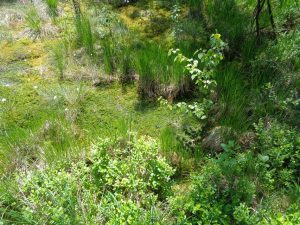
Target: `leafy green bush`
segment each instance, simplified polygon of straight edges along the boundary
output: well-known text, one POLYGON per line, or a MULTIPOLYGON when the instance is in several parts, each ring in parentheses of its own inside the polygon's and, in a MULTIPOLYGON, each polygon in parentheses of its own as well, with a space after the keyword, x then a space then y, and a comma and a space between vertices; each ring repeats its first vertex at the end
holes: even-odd
MULTIPOLYGON (((17 212, 12 213, 11 209, 1 210, 5 222, 7 218, 12 221, 22 219, 25 223, 34 224, 145 224, 159 223, 163 225, 167 217, 163 215, 160 208, 163 200, 168 196, 171 182, 170 178, 174 171, 158 153, 158 146, 153 139, 145 137, 138 139, 134 134, 130 134, 130 140, 127 142, 123 140, 119 141, 108 139, 97 141, 92 148, 92 153, 90 157, 76 162, 59 162, 53 166, 49 166, 42 170, 34 170, 26 172, 20 172, 16 179, 18 183, 18 189, 14 195, 17 206, 13 209, 17 212)), ((4 209, 7 204, 11 204, 8 197, 4 199, 0 196, 0 208, 4 209)))
POLYGON ((174 54, 176 55, 174 61, 185 62, 186 64, 185 68, 189 73, 191 77, 195 82, 199 89, 203 93, 209 93, 214 85, 216 85, 216 81, 214 79, 214 74, 216 66, 224 59, 223 51, 227 45, 222 40, 220 34, 213 34, 210 39, 210 43, 211 47, 209 50, 205 50, 199 49, 193 54, 197 56, 197 59, 187 57, 182 54, 179 49, 172 49, 169 51, 169 55, 174 54))
POLYGON ((224 151, 217 159, 209 159, 206 165, 199 174, 195 174, 192 178, 192 183, 189 194, 187 194, 171 199, 171 205, 179 221, 184 223, 189 222, 193 224, 230 224, 235 208, 241 203, 245 203, 247 206, 252 204, 256 194, 256 188, 255 183, 252 177, 257 176, 256 171, 254 169, 253 156, 251 152, 239 153, 238 155, 239 147, 233 142, 229 142, 229 145, 223 145, 224 151))
POLYGON ((269 224, 280 225, 290 225, 299 224, 300 221, 299 206, 295 204, 292 204, 284 213, 282 212, 273 212, 266 210, 261 210, 254 214, 250 211, 254 210, 249 207, 245 206, 245 204, 241 204, 240 206, 236 207, 236 209, 234 213, 234 217, 237 222, 237 224, 254 225, 258 224, 259 225, 265 225, 269 224))
POLYGON ((278 122, 268 123, 267 128, 262 120, 255 126, 258 139, 256 146, 260 158, 264 159, 267 167, 270 172, 270 178, 274 180, 274 184, 278 187, 287 186, 296 179, 300 171, 300 141, 298 132, 283 125, 280 125, 278 122))
POLYGON ((215 158, 209 158, 207 162, 200 172, 194 175, 188 192, 171 198, 170 203, 172 211, 181 223, 204 224, 232 224, 234 220, 237 224, 267 224, 267 221, 272 221, 272 224, 280 224, 279 220, 285 222, 283 224, 293 221, 296 224, 300 219, 299 214, 293 205, 299 204, 299 183, 293 184, 300 170, 300 146, 299 136, 297 132, 275 122, 269 124, 267 129, 261 120, 256 126, 257 142, 248 150, 241 150, 239 146, 232 141, 227 144, 222 144, 224 151, 215 158), (270 197, 270 193, 275 191, 290 193, 291 197, 289 198, 287 206, 283 207, 286 213, 278 213, 276 206, 270 206, 275 203, 262 199, 270 197), (258 208, 258 212, 253 211, 253 207, 258 208))
POLYGON ((300 30, 293 30, 295 31, 279 34, 276 41, 269 42, 265 50, 260 52, 252 63, 252 69, 256 76, 257 82, 263 83, 261 93, 253 102, 257 102, 256 104, 252 104, 255 109, 260 116, 263 117, 270 114, 276 116, 280 121, 294 126, 298 126, 298 121, 294 119, 299 117, 300 109, 299 95, 300 87, 299 83, 300 53, 300 30))
MULTIPOLYGON (((181 53, 180 49, 172 49, 169 51, 169 55, 175 54, 175 62, 185 63, 185 68, 188 72, 191 78, 194 82, 197 87, 197 91, 201 96, 201 100, 197 102, 189 103, 183 102, 177 103, 174 107, 169 105, 170 109, 175 108, 187 113, 190 113, 200 120, 203 120, 207 118, 207 113, 213 102, 211 99, 211 95, 212 95, 217 84, 215 78, 215 72, 216 68, 223 59, 224 58, 223 51, 227 45, 222 41, 220 34, 213 34, 210 39, 211 48, 209 50, 205 50, 199 49, 194 54, 197 58, 189 58, 185 56, 181 53)), ((164 104, 168 104, 168 101, 160 100, 164 104)))
POLYGON ((125 194, 128 193, 129 197, 132 193, 141 194, 149 189, 159 194, 167 194, 170 187, 169 178, 173 174, 173 170, 168 166, 164 160, 158 156, 158 150, 157 145, 154 140, 150 139, 142 138, 138 140, 133 136, 133 140, 129 142, 125 148, 120 148, 116 146, 113 151, 108 151, 111 145, 111 141, 105 140, 97 145, 94 146, 94 151, 96 151, 96 162, 93 167, 93 174, 98 186, 102 189, 118 192, 125 194), (130 174, 134 171, 135 174, 130 174))
MULTIPOLYGON (((288 210, 287 212, 283 213, 279 213, 276 215, 272 215, 271 219, 271 223, 275 225, 288 224, 292 225, 293 224, 299 224, 300 222, 300 215, 299 210, 300 212, 299 206, 295 205, 292 205, 288 210)), ((260 223, 258 223, 263 225, 268 223, 270 220, 265 219, 260 223)))

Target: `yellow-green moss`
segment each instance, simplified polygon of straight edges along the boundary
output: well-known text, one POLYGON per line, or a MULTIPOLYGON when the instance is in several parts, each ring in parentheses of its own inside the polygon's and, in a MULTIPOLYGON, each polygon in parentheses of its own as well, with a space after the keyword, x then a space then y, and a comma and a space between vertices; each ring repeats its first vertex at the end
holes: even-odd
POLYGON ((135 31, 144 37, 149 37, 162 40, 165 40, 165 38, 168 38, 168 29, 162 32, 157 33, 153 34, 153 30, 151 30, 155 24, 152 20, 155 18, 159 18, 164 21, 165 25, 169 26, 171 13, 168 11, 164 9, 160 8, 144 9, 139 7, 135 5, 129 5, 127 6, 121 7, 118 12, 119 16, 122 21, 130 30, 135 31), (136 13, 139 14, 136 16, 132 16, 136 13))
POLYGON ((27 39, 21 39, 21 40, 14 42, 10 43, 4 42, 5 43, 0 43, 0 49, 2 49, 0 53, 0 59, 1 61, 6 63, 10 63, 23 60, 24 61, 35 59, 40 57, 45 54, 43 50, 43 44, 40 42, 32 42, 31 40, 27 39))

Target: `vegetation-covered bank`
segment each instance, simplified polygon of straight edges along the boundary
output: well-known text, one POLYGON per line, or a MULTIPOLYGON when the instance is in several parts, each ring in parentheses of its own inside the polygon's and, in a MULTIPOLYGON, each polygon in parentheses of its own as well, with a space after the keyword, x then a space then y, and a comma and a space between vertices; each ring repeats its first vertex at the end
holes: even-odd
POLYGON ((191 0, 185 1, 137 0, 133 1, 113 0, 100 1, 86 0, 5 0, 0 3, 0 224, 254 224, 300 224, 300 133, 299 129, 300 109, 300 5, 299 1, 253 0, 191 0))

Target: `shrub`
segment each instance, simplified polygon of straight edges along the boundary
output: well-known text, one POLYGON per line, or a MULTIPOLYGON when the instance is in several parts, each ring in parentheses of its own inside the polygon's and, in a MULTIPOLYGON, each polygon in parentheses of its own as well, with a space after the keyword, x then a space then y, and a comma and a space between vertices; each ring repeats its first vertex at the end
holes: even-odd
POLYGON ((253 160, 254 158, 251 152, 242 153, 238 153, 239 148, 233 141, 226 145, 223 145, 224 151, 217 159, 209 159, 207 164, 200 173, 196 174, 192 177, 192 183, 190 192, 183 196, 178 196, 171 200, 171 206, 173 209, 180 222, 190 222, 193 224, 231 224, 230 222, 233 218, 234 209, 242 202, 248 206, 252 204, 256 194, 256 187, 252 178, 252 176, 257 176, 256 171, 252 169, 254 165, 253 160))
POLYGON ((267 127, 265 126, 262 120, 255 126, 258 139, 255 149, 256 148, 260 155, 260 158, 264 159, 270 173, 271 179, 276 180, 276 183, 273 183, 278 187, 287 186, 293 182, 296 178, 300 171, 300 143, 299 134, 294 130, 287 127, 288 126, 280 125, 277 121, 270 123, 269 121, 267 127))
POLYGON ((269 210, 265 209, 262 209, 256 213, 255 214, 251 213, 252 209, 248 207, 243 204, 239 205, 241 206, 236 207, 236 209, 234 213, 234 216, 237 222, 237 224, 254 225, 259 224, 257 225, 275 224, 273 225, 292 224, 299 224, 300 221, 299 206, 295 204, 293 204, 284 212, 273 212, 269 210))
POLYGON ((296 31, 279 34, 277 36, 277 40, 268 43, 265 50, 256 56, 256 59, 252 61, 252 73, 257 75, 255 77, 257 83, 263 83, 261 93, 256 100, 256 104, 252 104, 252 106, 261 117, 272 115, 276 116, 280 121, 294 126, 298 126, 298 121, 294 119, 299 117, 300 107, 299 95, 300 87, 299 83, 300 53, 300 34, 299 30, 294 30, 296 31))
POLYGON ((211 169, 215 172, 210 175, 205 175, 203 174, 193 177, 191 186, 189 191, 181 195, 176 195, 176 197, 170 199, 170 206, 172 211, 174 215, 177 219, 177 224, 229 224, 229 219, 227 215, 221 212, 224 206, 222 201, 218 201, 218 189, 217 185, 213 183, 214 177, 220 177, 220 170, 212 165, 211 169))
POLYGON ((18 183, 18 190, 14 193, 15 199, 11 200, 6 196, 4 200, 0 195, 0 208, 7 210, 2 210, 4 223, 8 219, 15 221, 20 218, 30 224, 154 224, 166 224, 167 218, 161 211, 161 201, 167 197, 170 190, 171 178, 174 171, 158 153, 158 148, 156 143, 153 139, 145 137, 138 139, 131 133, 129 142, 106 139, 98 141, 93 145, 90 157, 74 162, 61 161, 42 170, 34 170, 27 172, 20 172, 16 179, 18 183), (11 207, 6 208, 6 204, 11 204, 10 201, 16 201, 18 206, 12 211, 11 207))
POLYGON ((133 135, 132 139, 125 148, 121 148, 115 145, 114 151, 110 151, 111 141, 105 140, 94 147, 94 149, 97 153, 96 158, 98 163, 94 163, 93 169, 93 174, 97 182, 98 186, 106 190, 116 191, 125 194, 132 195, 133 193, 140 194, 150 189, 156 193, 163 195, 167 193, 170 187, 169 182, 170 177, 173 173, 173 170, 168 166, 164 160, 158 156, 158 150, 156 142, 151 139, 142 138, 138 140, 133 135), (135 175, 131 174, 134 170, 135 175))
POLYGON ((209 158, 203 168, 192 177, 192 182, 187 192, 183 194, 170 198, 170 206, 179 223, 206 224, 266 224, 268 221, 275 224, 280 224, 279 221, 283 221, 287 223, 293 224, 298 222, 300 218, 294 206, 299 203, 299 187, 297 182, 293 183, 299 173, 299 142, 299 138, 297 132, 279 124, 276 122, 270 123, 267 129, 261 121, 256 126, 257 142, 248 150, 241 150, 239 146, 232 141, 227 144, 222 144, 224 151, 215 158, 209 158), (287 192, 290 197, 287 202, 287 206, 280 206, 280 209, 267 200, 271 191, 279 194, 287 192), (277 213, 278 210, 286 210, 286 213, 277 213), (254 207, 256 212, 252 211, 254 207))
MULTIPOLYGON (((180 49, 172 49, 169 51, 169 55, 175 54, 174 62, 186 63, 185 68, 188 72, 191 78, 194 82, 198 89, 198 93, 201 95, 201 100, 197 102, 189 103, 183 102, 177 103, 174 107, 170 105, 171 109, 175 108, 180 110, 184 112, 193 114, 197 119, 203 120, 207 118, 207 113, 213 103, 211 95, 212 95, 217 84, 215 78, 215 72, 216 68, 223 59, 223 51, 227 45, 221 40, 221 34, 213 34, 210 39, 211 48, 208 50, 204 50, 200 49, 195 52, 196 58, 189 58, 185 56, 181 53, 180 49)), ((160 99, 162 103, 168 105, 167 101, 160 99)))

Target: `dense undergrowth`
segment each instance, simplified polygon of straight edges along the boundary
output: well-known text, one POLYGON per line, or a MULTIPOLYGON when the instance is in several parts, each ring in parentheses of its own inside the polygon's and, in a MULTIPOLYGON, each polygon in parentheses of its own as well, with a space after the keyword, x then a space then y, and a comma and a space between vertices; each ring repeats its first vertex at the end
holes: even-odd
POLYGON ((146 0, 67 1, 51 0, 19 1, 0 2, 0 224, 254 224, 300 224, 300 137, 299 133, 300 99, 300 2, 292 0, 280 1, 202 0, 174 1, 146 0))

